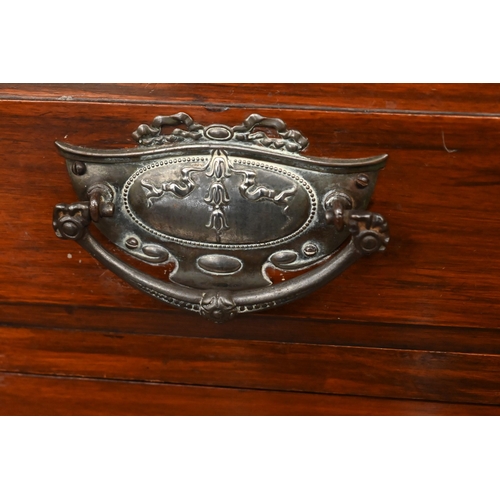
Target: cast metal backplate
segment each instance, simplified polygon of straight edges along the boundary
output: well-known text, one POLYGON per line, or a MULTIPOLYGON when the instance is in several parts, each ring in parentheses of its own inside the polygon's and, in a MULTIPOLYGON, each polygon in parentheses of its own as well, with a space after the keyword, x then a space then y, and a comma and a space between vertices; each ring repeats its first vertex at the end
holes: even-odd
POLYGON ((383 250, 389 239, 387 224, 381 215, 366 211, 379 171, 385 165, 386 155, 354 160, 313 158, 299 154, 309 143, 297 130, 288 130, 283 121, 252 114, 240 125, 232 127, 219 124, 203 126, 184 113, 154 118, 152 125, 140 125, 133 135, 139 144, 136 148, 109 150, 90 149, 57 142, 58 150, 65 158, 73 186, 80 201, 72 204, 57 204, 54 210, 53 225, 58 237, 75 240, 103 264, 133 286, 169 304, 193 311, 219 323, 239 314, 274 307, 304 296, 334 278, 360 257, 383 250), (168 281, 154 278, 121 261, 99 244, 89 231, 90 221, 114 244, 130 255, 153 266, 174 266, 168 281), (266 273, 270 267, 282 270, 302 270, 315 266, 310 272, 274 286, 266 273), (176 127, 168 134, 163 133, 166 127, 176 127))

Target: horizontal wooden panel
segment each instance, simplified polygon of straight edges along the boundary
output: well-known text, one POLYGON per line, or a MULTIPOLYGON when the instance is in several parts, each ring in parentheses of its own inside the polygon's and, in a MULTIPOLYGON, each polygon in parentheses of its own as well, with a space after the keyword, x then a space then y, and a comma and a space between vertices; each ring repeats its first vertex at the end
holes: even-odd
POLYGON ((328 320, 286 317, 282 315, 280 309, 249 315, 244 315, 235 322, 220 324, 200 320, 199 316, 186 314, 178 310, 169 308, 155 309, 130 309, 102 307, 73 306, 50 304, 18 304, 1 303, 0 316, 2 324, 18 326, 42 327, 48 325, 52 328, 68 330, 81 330, 99 331, 113 334, 126 333, 139 334, 143 333, 200 338, 276 341, 290 343, 301 343, 366 347, 383 347, 409 350, 414 349, 486 354, 500 354, 500 330, 457 327, 438 327, 415 325, 351 322, 333 319, 328 320))
MULTIPOLYGON (((283 110, 279 114, 290 126, 298 128, 311 140, 310 153, 315 155, 360 156, 389 152, 389 164, 380 176, 371 208, 384 214, 390 223, 392 239, 386 253, 358 262, 335 281, 309 297, 279 309, 279 316, 294 318, 315 318, 325 320, 419 324, 497 329, 500 322, 500 220, 496 215, 499 179, 496 164, 500 151, 500 122, 497 118, 441 117, 283 110)), ((5 101, 2 107, 0 171, 3 175, 2 192, 3 250, 0 254, 0 298, 3 302, 46 303, 92 307, 104 304, 118 308, 161 309, 167 307, 129 287, 71 242, 56 240, 51 227, 51 213, 55 203, 76 201, 62 161, 52 144, 55 139, 96 146, 132 145, 129 134, 139 124, 161 113, 166 114, 180 111, 180 106, 114 105, 66 102, 50 103, 5 101)), ((181 107, 202 122, 222 121, 232 124, 239 123, 249 113, 243 109, 212 114, 203 107, 181 107)), ((261 109, 263 114, 274 115, 274 110, 261 109)))
POLYGON ((238 106, 253 107, 263 106, 280 108, 289 107, 297 109, 308 107, 329 109, 334 108, 376 109, 390 112, 412 110, 428 112, 473 113, 500 113, 500 104, 498 97, 500 87, 495 84, 478 84, 474 85, 450 84, 275 84, 59 84, 46 85, 26 84, 12 85, 2 84, 0 88, 0 99, 34 99, 145 102, 158 103, 204 104, 210 108, 215 108, 219 105, 230 107, 238 106))
POLYGON ((431 400, 449 402, 500 404, 500 356, 426 351, 334 346, 239 340, 199 339, 154 335, 107 334, 98 332, 56 331, 33 329, 1 328, 0 333, 0 371, 165 382, 225 387, 312 392, 329 394, 431 400))
POLYGON ((417 401, 390 400, 386 399, 276 392, 194 387, 176 385, 133 383, 52 377, 21 376, 16 374, 0 374, 0 415, 7 415, 500 415, 500 406, 452 404, 417 401))

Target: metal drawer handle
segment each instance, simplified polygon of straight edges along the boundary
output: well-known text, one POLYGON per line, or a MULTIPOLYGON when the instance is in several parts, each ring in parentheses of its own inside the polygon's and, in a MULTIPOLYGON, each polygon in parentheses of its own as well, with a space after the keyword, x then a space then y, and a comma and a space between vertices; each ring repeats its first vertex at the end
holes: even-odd
POLYGON ((232 127, 219 124, 203 126, 184 113, 154 118, 151 125, 141 124, 133 135, 140 145, 135 148, 108 150, 90 149, 57 142, 58 151, 65 157, 71 181, 80 201, 72 204, 56 204, 53 216, 53 226, 58 237, 74 240, 104 265, 133 286, 166 303, 195 312, 216 322, 223 322, 239 314, 275 307, 302 297, 329 282, 362 256, 384 250, 389 240, 387 223, 381 215, 366 211, 380 169, 384 166, 387 155, 355 160, 312 158, 300 154, 309 142, 299 131, 288 129, 283 121, 252 114, 240 125, 232 127), (88 231, 91 222, 113 243, 126 253, 153 266, 173 268, 167 281, 153 277, 123 262, 102 246, 88 231), (266 269, 301 270, 312 268, 309 272, 278 284, 272 284, 266 269), (178 127, 168 133, 163 133, 164 127, 178 127))

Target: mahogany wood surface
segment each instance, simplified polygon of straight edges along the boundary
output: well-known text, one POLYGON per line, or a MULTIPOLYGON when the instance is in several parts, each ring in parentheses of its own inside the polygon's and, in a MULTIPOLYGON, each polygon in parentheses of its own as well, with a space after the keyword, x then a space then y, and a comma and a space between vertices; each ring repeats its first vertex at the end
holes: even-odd
POLYGON ((500 217, 498 211, 500 132, 498 86, 322 85, 317 86, 251 85, 109 85, 1 86, 0 91, 0 146, 2 250, 0 254, 0 334, 0 368, 8 382, 0 387, 0 413, 136 413, 389 414, 472 414, 500 403, 500 217), (50 224, 54 204, 76 201, 63 161, 54 148, 54 140, 95 147, 134 147, 131 132, 158 115, 186 111, 198 122, 238 124, 252 112, 281 119, 311 140, 306 154, 314 156, 359 157, 389 153, 387 167, 381 172, 370 209, 383 214, 390 224, 391 240, 386 252, 358 262, 333 282, 308 297, 287 306, 216 325, 163 304, 131 288, 70 241, 57 240, 50 224), (118 395, 133 393, 129 409, 118 395), (146 393, 167 400, 147 402, 146 393), (204 398, 214 398, 213 406, 203 406, 204 398), (239 403, 229 403, 236 393, 239 403))
POLYGON ((0 370, 10 372, 89 377, 138 381, 154 381, 223 387, 297 391, 336 394, 490 404, 500 404, 500 355, 454 353, 450 352, 317 345, 263 341, 205 339, 143 334, 113 334, 90 332, 3 328, 0 337, 0 370))
POLYGON ((454 404, 418 401, 342 396, 332 396, 302 393, 227 389, 223 388, 147 383, 128 383, 98 379, 31 376, 5 373, 0 375, 0 407, 4 415, 292 415, 479 415, 500 415, 500 406, 454 404))
MULTIPOLYGON (((386 252, 358 262, 332 283, 307 298, 279 309, 282 316, 336 320, 489 328, 498 328, 500 309, 496 306, 500 297, 500 221, 495 212, 500 181, 496 164, 500 149, 500 123, 497 118, 412 116, 356 113, 329 113, 314 111, 281 111, 280 116, 292 126, 300 128, 311 140, 310 153, 314 155, 365 156, 387 152, 390 156, 387 168, 380 174, 371 209, 386 216, 390 224, 392 240, 386 252)), ((123 138, 147 117, 179 111, 179 107, 66 103, 4 102, 2 109, 4 121, 0 127, 3 138, 0 170, 5 178, 15 172, 15 180, 3 184, 2 222, 4 229, 3 251, 0 255, 0 300, 7 302, 45 303, 154 309, 168 307, 126 285, 72 242, 57 240, 50 225, 50 215, 55 203, 76 201, 62 160, 53 147, 54 139, 104 146, 124 142, 123 138)), ((203 108, 183 107, 204 123, 221 118, 228 123, 238 123, 248 114, 238 109, 214 115, 203 108)))
POLYGON ((18 303, 0 303, 0 315, 3 324, 18 327, 27 326, 37 328, 47 326, 64 330, 97 331, 113 334, 128 333, 141 333, 202 338, 260 340, 273 340, 278 342, 389 348, 410 350, 414 349, 486 354, 500 354, 500 337, 498 329, 412 325, 286 317, 277 309, 264 314, 244 315, 235 322, 216 324, 209 322, 200 322, 200 318, 171 308, 149 309, 132 309, 76 305, 72 306, 43 303, 32 304, 18 303))
POLYGON ((79 101, 199 104, 215 110, 238 107, 252 108, 260 106, 282 109, 286 108, 301 109, 311 108, 320 109, 330 109, 349 108, 367 110, 378 110, 390 113, 416 111, 421 112, 465 114, 470 113, 500 114, 499 84, 373 84, 369 85, 347 84, 163 84, 146 84, 0 84, 0 99, 58 100, 65 101, 79 101))

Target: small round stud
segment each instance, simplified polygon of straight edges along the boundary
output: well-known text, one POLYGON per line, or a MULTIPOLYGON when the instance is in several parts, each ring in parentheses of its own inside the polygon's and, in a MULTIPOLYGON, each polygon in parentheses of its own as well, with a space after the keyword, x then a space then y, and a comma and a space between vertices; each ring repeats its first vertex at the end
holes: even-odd
POLYGON ((358 176, 356 180, 356 186, 361 189, 363 189, 367 187, 368 186, 370 181, 369 180, 368 176, 364 174, 362 174, 358 176))
POLYGON ((136 238, 132 237, 131 237, 126 240, 125 244, 128 248, 133 249, 137 248, 139 246, 139 242, 136 238))
POLYGON ((78 161, 77 161, 72 164, 72 171, 74 175, 76 175, 80 176, 85 174, 86 172, 86 167, 85 163, 78 161))
POLYGON ((67 236, 73 236, 73 237, 77 235, 79 231, 79 227, 72 221, 67 221, 62 224, 62 228, 64 232, 67 236))
POLYGON ((317 254, 319 250, 317 246, 315 244, 309 243, 304 246, 303 251, 304 254, 309 257, 313 256, 317 254))

